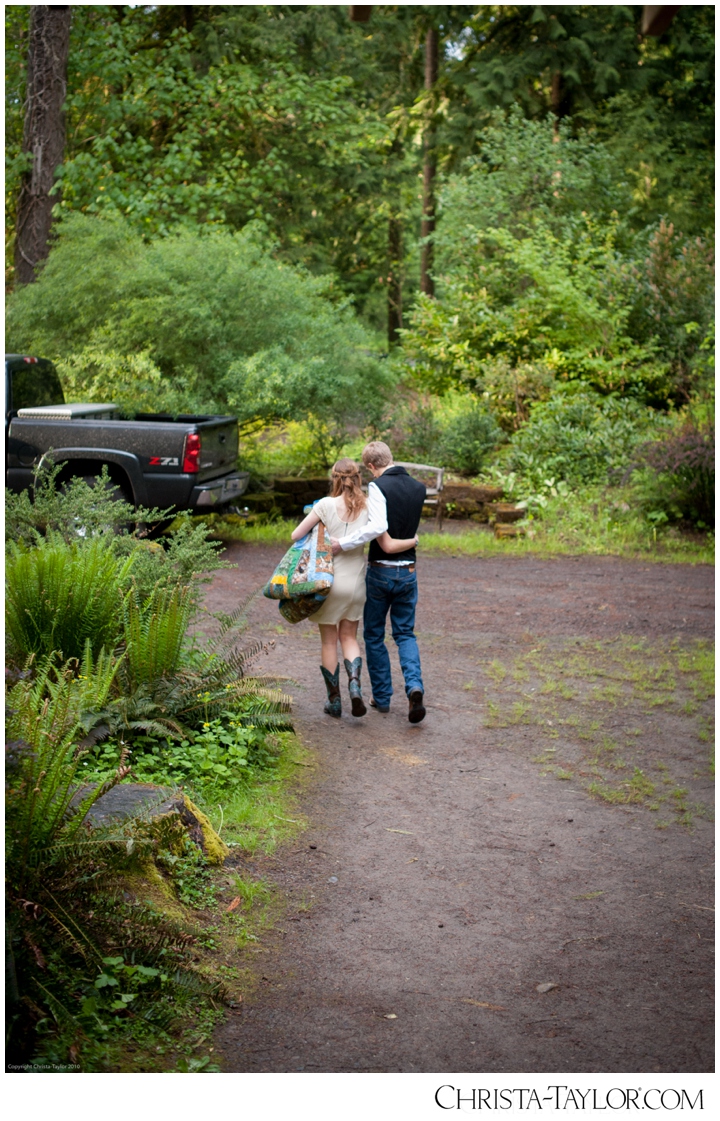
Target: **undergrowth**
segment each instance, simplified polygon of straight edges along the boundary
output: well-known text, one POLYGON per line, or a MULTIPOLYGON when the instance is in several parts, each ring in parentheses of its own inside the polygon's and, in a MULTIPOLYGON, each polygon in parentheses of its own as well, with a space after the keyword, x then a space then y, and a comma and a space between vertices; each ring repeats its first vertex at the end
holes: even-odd
MULTIPOLYGON (((607 488, 595 487, 573 494, 543 494, 529 498, 526 516, 520 524, 523 536, 496 539, 489 526, 463 524, 462 532, 456 532, 452 521, 446 521, 446 531, 439 533, 432 531, 433 521, 421 523, 418 555, 511 556, 609 555, 669 563, 714 563, 714 534, 685 529, 656 519, 633 503, 628 488, 607 488)), ((230 523, 215 514, 211 530, 219 539, 286 547, 297 521, 286 519, 251 525, 230 523)))
MULTIPOLYGON (((222 566, 205 525, 182 522, 164 546, 142 538, 142 522, 130 534, 105 477, 96 487, 77 480, 67 491, 55 490, 56 471, 37 479, 34 504, 25 493, 9 502, 7 726, 7 878, 8 1059, 17 1070, 215 1070, 211 1055, 193 1053, 207 1038, 239 974, 233 956, 273 920, 268 887, 232 870, 233 899, 225 899, 227 874, 207 863, 223 846, 207 843, 208 858, 173 813, 153 814, 153 806, 108 824, 86 816, 111 788, 130 781, 157 785, 156 809, 178 786, 229 840, 229 852, 268 849, 302 824, 293 811, 287 780, 302 763, 289 719, 290 702, 272 679, 252 677, 249 669, 268 644, 244 639, 250 598, 231 614, 217 617, 214 636, 191 635, 208 570, 222 566)), ((200 819, 203 846, 210 835, 200 819)))

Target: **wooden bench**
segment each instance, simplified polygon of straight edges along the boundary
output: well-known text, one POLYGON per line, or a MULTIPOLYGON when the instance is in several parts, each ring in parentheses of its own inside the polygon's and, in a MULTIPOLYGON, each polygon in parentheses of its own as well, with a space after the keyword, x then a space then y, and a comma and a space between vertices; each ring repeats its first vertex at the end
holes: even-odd
POLYGON ((435 518, 438 533, 441 532, 444 512, 444 504, 442 496, 443 486, 444 468, 435 466, 421 464, 395 461, 395 465, 403 467, 414 477, 420 476, 418 480, 426 486, 426 505, 437 507, 435 518))

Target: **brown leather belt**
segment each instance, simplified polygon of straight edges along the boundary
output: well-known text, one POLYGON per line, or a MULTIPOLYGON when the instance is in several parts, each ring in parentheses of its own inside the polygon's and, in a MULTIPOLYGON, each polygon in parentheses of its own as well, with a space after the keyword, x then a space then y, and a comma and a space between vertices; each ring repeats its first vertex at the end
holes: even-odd
POLYGON ((392 565, 377 561, 368 561, 368 565, 374 567, 380 567, 387 570, 390 569, 402 569, 411 573, 415 572, 416 566, 414 562, 409 565, 392 565))

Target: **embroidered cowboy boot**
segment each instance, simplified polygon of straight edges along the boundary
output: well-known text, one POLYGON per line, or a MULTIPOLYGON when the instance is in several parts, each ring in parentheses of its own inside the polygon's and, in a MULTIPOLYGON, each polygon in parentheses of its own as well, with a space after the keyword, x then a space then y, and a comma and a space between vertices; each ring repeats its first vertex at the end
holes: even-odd
POLYGON ((362 666, 362 657, 357 657, 352 662, 344 658, 344 664, 348 675, 349 687, 349 692, 351 700, 352 715, 356 717, 361 717, 365 715, 367 710, 362 697, 360 678, 362 666))
POLYGON ((326 685, 328 700, 324 707, 324 712, 334 717, 340 717, 342 712, 341 701, 341 697, 339 685, 339 664, 332 675, 325 667, 321 666, 321 671, 326 685))

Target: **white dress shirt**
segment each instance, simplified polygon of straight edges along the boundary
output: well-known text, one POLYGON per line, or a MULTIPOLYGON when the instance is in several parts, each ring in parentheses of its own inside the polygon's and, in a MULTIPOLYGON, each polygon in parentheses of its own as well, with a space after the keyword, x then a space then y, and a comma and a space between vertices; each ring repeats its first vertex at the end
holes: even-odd
MULTIPOLYGON (((380 536, 388 529, 387 510, 387 503, 384 495, 380 489, 374 482, 370 482, 368 488, 368 498, 367 502, 368 516, 368 522, 362 527, 339 539, 339 545, 342 551, 346 551, 364 544, 380 536)), ((410 560, 393 560, 384 558, 380 563, 390 566, 402 566, 415 563, 410 560)))

